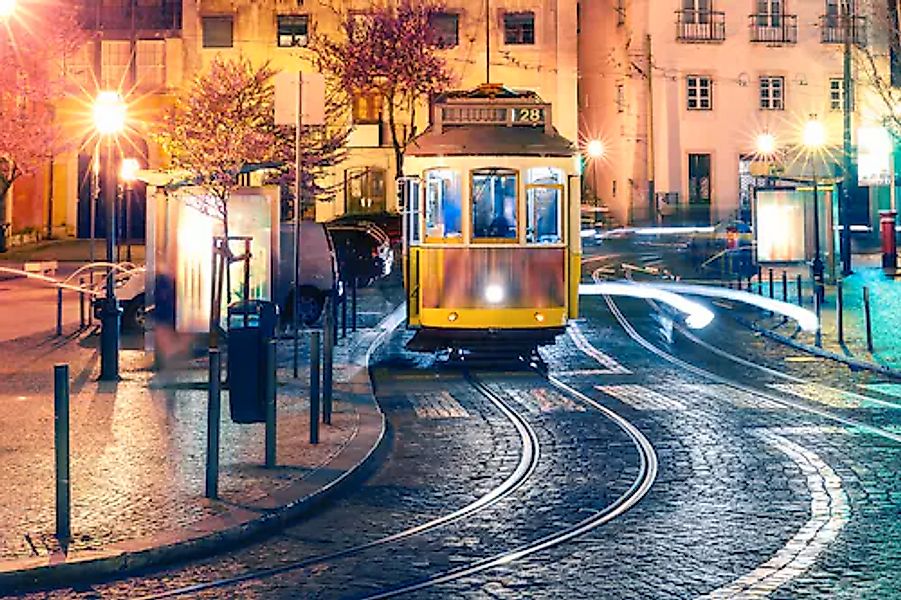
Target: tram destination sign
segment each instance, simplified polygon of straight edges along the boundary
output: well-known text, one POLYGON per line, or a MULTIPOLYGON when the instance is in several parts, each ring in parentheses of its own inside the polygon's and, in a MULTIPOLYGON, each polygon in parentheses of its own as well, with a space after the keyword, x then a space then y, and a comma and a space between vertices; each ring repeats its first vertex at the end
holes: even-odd
POLYGON ((489 105, 445 106, 441 108, 441 120, 445 126, 462 125, 517 126, 544 126, 546 122, 547 110, 545 105, 528 104, 518 106, 514 105, 506 106, 489 105))

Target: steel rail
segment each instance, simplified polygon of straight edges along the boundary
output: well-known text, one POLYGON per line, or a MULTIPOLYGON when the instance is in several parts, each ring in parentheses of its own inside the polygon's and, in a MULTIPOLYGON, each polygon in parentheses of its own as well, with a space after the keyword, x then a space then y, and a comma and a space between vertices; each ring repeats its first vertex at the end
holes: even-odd
MULTIPOLYGON (((537 434, 524 417, 509 407, 501 398, 482 387, 467 376, 467 381, 496 407, 513 425, 519 437, 521 445, 520 459, 515 469, 502 483, 472 502, 452 512, 388 536, 332 553, 313 557, 269 568, 259 569, 230 577, 218 579, 141 596, 136 600, 150 600, 175 597, 215 589, 228 587, 252 580, 258 580, 359 554, 365 551, 387 545, 432 531, 473 516, 514 493, 530 479, 536 470, 540 454, 540 449, 537 434)), ((367 364, 372 355, 367 354, 367 364)))
POLYGON ((593 515, 567 528, 504 552, 479 560, 471 564, 447 571, 417 582, 365 596, 365 600, 375 600, 407 594, 474 575, 561 545, 589 532, 624 514, 646 496, 655 481, 658 470, 657 456, 651 443, 643 433, 625 418, 579 391, 552 376, 537 370, 550 384, 562 392, 598 410, 614 422, 629 436, 639 452, 640 464, 638 475, 627 491, 610 504, 593 515))
POLYGON ((706 379, 716 382, 787 407, 818 416, 831 421, 858 428, 874 435, 896 442, 901 444, 901 436, 885 429, 854 419, 837 415, 829 411, 786 399, 723 376, 685 361, 661 349, 639 334, 615 303, 609 296, 604 296, 605 300, 612 313, 631 339, 649 351, 668 362, 706 379))

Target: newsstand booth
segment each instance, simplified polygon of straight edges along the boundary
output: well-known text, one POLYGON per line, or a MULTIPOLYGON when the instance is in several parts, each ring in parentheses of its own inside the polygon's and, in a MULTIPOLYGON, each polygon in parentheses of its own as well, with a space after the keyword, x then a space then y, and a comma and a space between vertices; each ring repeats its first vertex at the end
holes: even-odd
MULTIPOLYGON (((153 351, 159 365, 160 359, 186 348, 197 348, 205 345, 210 328, 214 259, 214 238, 223 236, 224 228, 216 202, 204 188, 190 186, 173 188, 151 186, 148 190, 148 199, 145 303, 152 308, 151 329, 145 336, 146 349, 153 351)), ((228 199, 229 237, 243 239, 230 241, 230 248, 234 255, 244 254, 247 242, 250 246, 248 303, 244 303, 245 263, 238 261, 229 266, 230 289, 223 291, 220 326, 229 332, 232 342, 228 367, 232 418, 237 422, 257 422, 262 420, 263 389, 267 370, 265 345, 274 334, 277 314, 271 301, 279 257, 279 191, 277 186, 237 188, 228 199)))

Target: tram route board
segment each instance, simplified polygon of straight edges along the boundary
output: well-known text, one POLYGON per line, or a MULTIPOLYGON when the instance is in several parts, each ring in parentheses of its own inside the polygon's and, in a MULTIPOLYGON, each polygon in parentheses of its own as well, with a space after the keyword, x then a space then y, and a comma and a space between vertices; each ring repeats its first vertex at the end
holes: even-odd
POLYGON ((501 125, 524 126, 544 126, 546 118, 546 105, 527 104, 518 106, 495 106, 477 105, 469 106, 451 105, 442 107, 442 120, 445 125, 501 125))

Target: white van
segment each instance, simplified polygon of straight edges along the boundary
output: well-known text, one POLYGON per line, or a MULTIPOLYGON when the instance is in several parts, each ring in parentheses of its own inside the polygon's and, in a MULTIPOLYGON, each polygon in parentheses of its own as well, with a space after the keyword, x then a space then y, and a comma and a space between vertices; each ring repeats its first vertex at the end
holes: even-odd
MULTIPOLYGON (((301 244, 299 272, 297 279, 299 296, 299 315, 305 325, 311 325, 319 319, 328 296, 335 288, 341 293, 336 260, 331 238, 326 229, 322 224, 304 220, 301 224, 301 244)), ((276 279, 275 300, 279 306, 282 324, 290 324, 293 319, 294 297, 292 288, 295 244, 293 223, 282 223, 280 231, 279 266, 276 279)))

